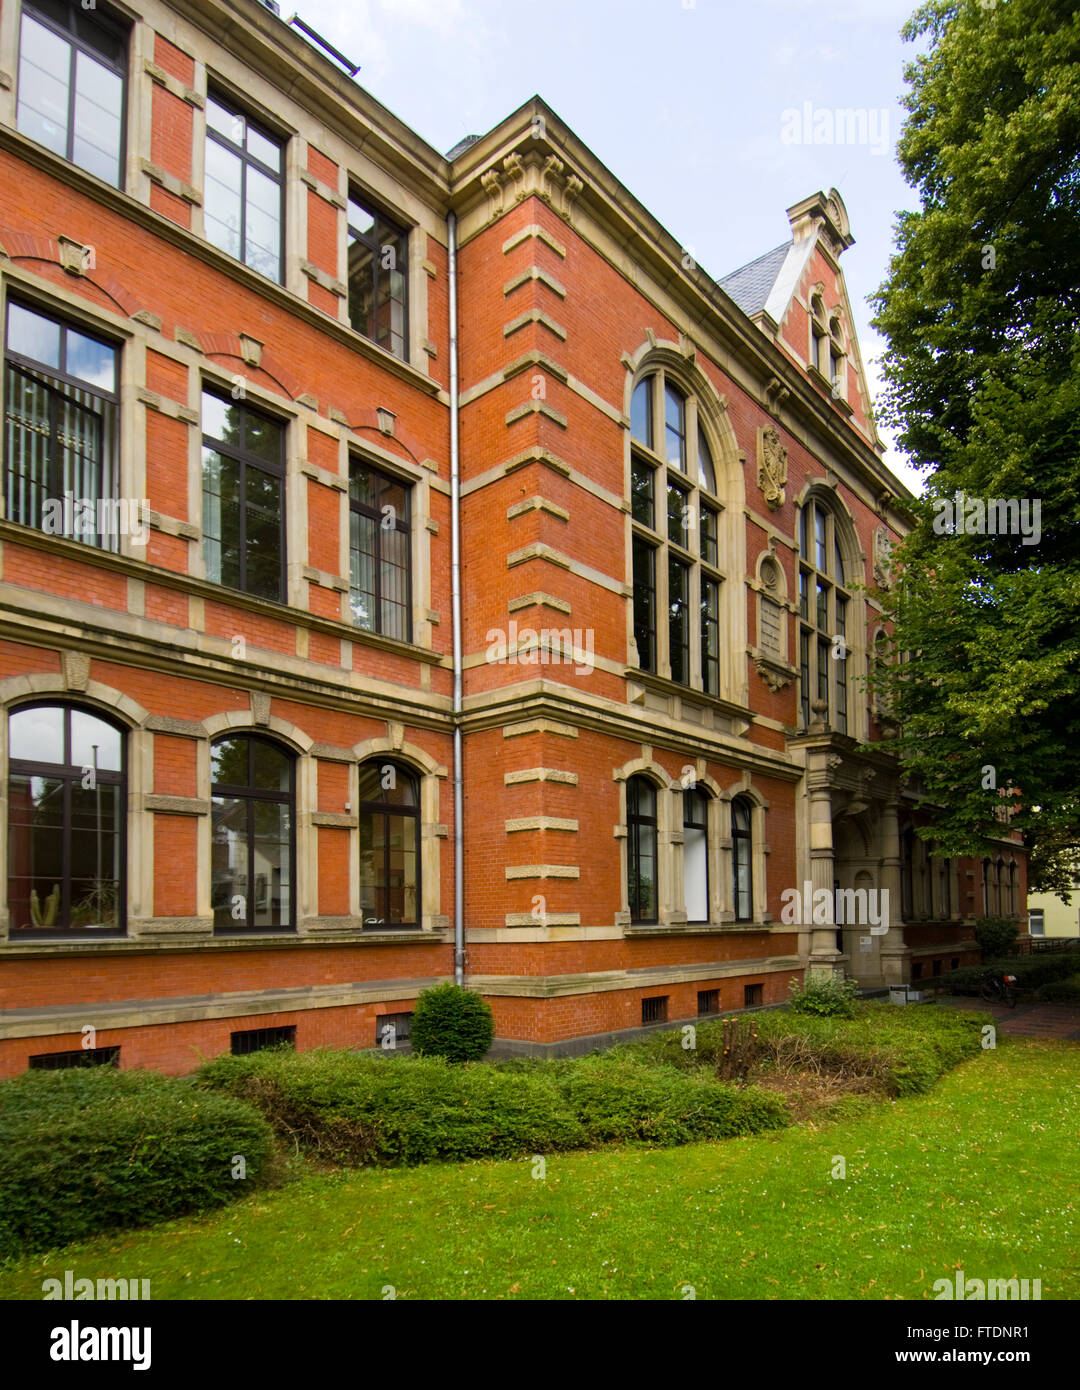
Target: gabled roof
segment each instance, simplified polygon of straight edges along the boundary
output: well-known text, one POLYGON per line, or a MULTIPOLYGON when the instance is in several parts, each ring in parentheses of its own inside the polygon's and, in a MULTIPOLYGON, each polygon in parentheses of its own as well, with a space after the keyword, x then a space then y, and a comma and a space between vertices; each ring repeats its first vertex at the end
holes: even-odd
POLYGON ((718 280, 721 287, 747 316, 751 316, 763 310, 792 244, 788 241, 718 280))

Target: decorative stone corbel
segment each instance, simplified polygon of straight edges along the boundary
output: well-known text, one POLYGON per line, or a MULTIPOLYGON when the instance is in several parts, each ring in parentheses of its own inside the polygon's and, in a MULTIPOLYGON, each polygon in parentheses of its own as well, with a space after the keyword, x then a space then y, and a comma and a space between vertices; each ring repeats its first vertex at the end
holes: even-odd
POLYGON ((782 443, 780 434, 773 426, 766 426, 758 429, 758 484, 769 510, 776 511, 783 506, 785 499, 785 488, 787 480, 787 465, 788 451, 782 443))

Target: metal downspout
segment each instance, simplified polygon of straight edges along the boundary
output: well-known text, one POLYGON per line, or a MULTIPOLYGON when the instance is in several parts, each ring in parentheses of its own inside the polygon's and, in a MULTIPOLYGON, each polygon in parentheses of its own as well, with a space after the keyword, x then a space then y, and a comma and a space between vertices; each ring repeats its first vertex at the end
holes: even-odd
POLYGON ((456 214, 451 211, 448 216, 449 346, 451 528, 451 580, 453 695, 454 891, 454 964, 456 985, 463 986, 465 977, 463 797, 463 752, 461 722, 463 681, 460 507, 459 413, 456 214))

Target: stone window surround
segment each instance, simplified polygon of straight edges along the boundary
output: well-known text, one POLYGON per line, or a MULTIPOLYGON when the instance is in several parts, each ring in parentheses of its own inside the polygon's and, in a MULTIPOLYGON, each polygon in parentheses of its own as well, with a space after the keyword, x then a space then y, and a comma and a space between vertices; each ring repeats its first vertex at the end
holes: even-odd
MULTIPOLYGON (((348 316, 345 200, 349 183, 368 190, 408 233, 407 302, 407 356, 402 360, 426 376, 430 374, 428 315, 427 233, 436 229, 437 217, 410 194, 400 195, 400 184, 378 165, 368 163, 355 145, 339 138, 293 99, 277 89, 257 68, 234 56, 202 30, 184 20, 158 0, 149 0, 142 15, 128 16, 119 4, 116 12, 130 18, 124 137, 125 163, 119 187, 148 207, 153 183, 162 183, 190 206, 192 233, 205 240, 203 209, 206 128, 205 105, 209 80, 285 142, 282 178, 284 223, 283 287, 308 303, 308 279, 327 279, 338 302, 336 321, 352 333, 348 316), (189 103, 192 113, 191 184, 184 184, 155 168, 151 159, 154 85, 163 85, 189 103), (326 277, 306 260, 308 189, 331 201, 338 213, 337 276, 326 277), (157 33, 190 56, 195 67, 190 89, 157 67, 154 54, 157 33), (338 165, 338 188, 322 185, 305 167, 308 142, 338 165)), ((0 75, 10 76, 10 86, 0 83, 0 122, 16 129, 16 75, 18 70, 20 6, 12 3, 0 9, 0 75)))
MULTIPOLYGON (((717 698, 744 705, 748 697, 746 673, 723 655, 746 647, 745 601, 734 579, 745 571, 744 492, 740 450, 727 413, 726 402, 697 364, 694 349, 686 342, 663 342, 652 333, 634 355, 623 357, 626 374, 623 424, 625 439, 624 505, 627 517, 626 574, 632 575, 632 547, 635 536, 652 543, 655 553, 656 677, 670 679, 669 626, 667 619, 668 553, 682 561, 690 569, 690 681, 680 689, 702 693, 700 613, 700 579, 703 574, 719 583, 719 649, 721 656, 717 698), (712 495, 699 487, 696 476, 667 463, 665 456, 630 438, 630 407, 634 389, 648 376, 653 376, 653 439, 663 427, 663 381, 668 378, 686 397, 685 432, 689 447, 695 451, 699 425, 709 442, 718 491, 712 495), (723 570, 700 558, 700 518, 693 547, 668 549, 666 513, 667 480, 682 484, 693 506, 699 497, 706 499, 717 514, 718 561, 726 563, 723 570), (648 529, 632 519, 630 507, 633 454, 638 453, 654 467, 654 522, 659 513, 660 524, 648 529)), ((628 666, 637 667, 632 587, 627 604, 628 666)))
POLYGON ((649 756, 641 756, 612 771, 619 793, 619 821, 613 830, 620 849, 620 907, 615 917, 616 926, 632 933, 648 926, 631 923, 628 892, 628 863, 627 780, 639 774, 654 784, 657 794, 657 883, 658 923, 653 929, 703 926, 769 929, 773 922, 768 912, 766 871, 769 848, 766 837, 768 802, 753 786, 749 772, 725 789, 700 765, 688 764, 683 774, 689 787, 691 772, 696 786, 707 794, 707 850, 709 861, 709 923, 688 924, 686 915, 683 846, 682 780, 673 778, 649 756), (730 805, 737 797, 746 800, 751 808, 753 919, 736 923, 733 888, 733 864, 730 805))
MULTIPOLYGON (((117 344, 119 351, 119 403, 117 409, 117 469, 119 497, 146 498, 146 485, 145 414, 158 407, 188 426, 188 517, 181 518, 150 517, 151 528, 182 536, 189 541, 187 575, 205 579, 202 543, 201 395, 204 383, 228 395, 240 380, 251 403, 286 426, 283 502, 286 512, 287 605, 268 602, 269 609, 291 608, 307 612, 309 587, 307 504, 308 481, 329 483, 339 490, 339 573, 326 577, 340 593, 340 619, 362 643, 368 635, 353 624, 348 606, 349 570, 348 464, 352 456, 396 477, 411 490, 412 645, 431 648, 431 472, 357 436, 344 425, 315 416, 310 409, 273 392, 183 344, 170 341, 146 325, 90 303, 66 287, 43 281, 5 261, 0 264, 0 356, 8 290, 17 287, 20 300, 117 344), (146 356, 148 349, 179 362, 188 369, 188 402, 184 405, 165 400, 152 405, 146 387, 146 356), (338 441, 338 475, 320 478, 307 462, 307 431, 312 428, 338 441)), ((118 554, 145 563, 145 547, 135 546, 130 535, 120 536, 118 554)), ((222 603, 234 591, 222 585, 222 603)), ((0 487, 0 518, 4 511, 3 491, 0 487)))
MULTIPOLYGON (((447 836, 447 826, 439 822, 440 783, 449 773, 424 750, 406 741, 402 725, 392 725, 390 736, 360 741, 349 749, 320 746, 296 726, 269 713, 269 696, 253 695, 251 708, 212 715, 197 723, 155 717, 119 690, 88 679, 89 659, 66 653, 61 672, 16 676, 0 681, 0 883, 7 884, 8 712, 13 708, 54 698, 65 699, 92 712, 100 711, 122 726, 126 740, 128 791, 126 933, 78 939, 79 946, 151 939, 190 942, 230 941, 237 944, 307 937, 358 940, 430 937, 445 930, 449 920, 441 911, 441 840, 447 836), (277 742, 295 756, 296 915, 294 928, 215 936, 211 906, 211 741, 231 733, 257 733, 277 742), (357 810, 359 765, 381 757, 406 765, 419 778, 420 794, 422 903, 420 929, 391 929, 377 933, 363 931, 359 900, 359 827, 357 810), (154 817, 166 814, 193 816, 202 821, 196 847, 197 911, 187 918, 155 917, 152 910, 154 889, 154 817), (343 917, 325 917, 318 914, 318 831, 325 826, 349 831, 349 914, 343 917), (158 731, 167 737, 186 737, 196 740, 196 795, 189 798, 154 794, 154 739, 158 731), (318 762, 345 762, 349 769, 346 801, 351 809, 329 812, 318 810, 318 762)), ((10 945, 64 946, 70 944, 62 935, 40 940, 20 935, 10 945)), ((0 943, 8 942, 9 916, 6 904, 0 909, 0 943)))
MULTIPOLYGON (((860 693, 864 687, 859 683, 866 673, 867 651, 867 605, 859 586, 865 583, 866 557, 860 546, 853 516, 839 495, 837 484, 810 478, 794 501, 795 507, 794 532, 796 577, 803 562, 799 546, 801 514, 810 501, 820 504, 830 513, 845 565, 844 587, 847 591, 848 609, 845 638, 848 668, 847 734, 860 741, 868 737, 868 708, 860 693)), ((798 614, 798 579, 790 611, 795 613, 796 648, 794 665, 797 671, 799 666, 798 636, 803 621, 798 614)), ((816 681, 811 694, 811 704, 816 698, 816 681)), ((812 572, 816 572, 816 565, 808 565, 812 572)))

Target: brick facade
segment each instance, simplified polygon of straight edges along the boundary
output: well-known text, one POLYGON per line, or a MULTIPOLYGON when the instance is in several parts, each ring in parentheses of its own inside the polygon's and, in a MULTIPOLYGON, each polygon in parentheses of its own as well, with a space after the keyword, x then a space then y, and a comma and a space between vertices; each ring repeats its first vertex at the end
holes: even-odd
MULTIPOLYGON (((113 551, 45 531, 5 510, 0 536, 0 789, 9 787, 7 719, 42 703, 103 714, 123 731, 125 767, 123 898, 112 929, 72 930, 10 892, 0 921, 0 1075, 16 1074, 36 1054, 120 1045, 122 1064, 182 1072, 226 1048, 232 1032, 295 1024, 297 1046, 373 1046, 378 1017, 408 1011, 421 988, 455 973, 451 579, 450 214, 458 240, 466 981, 492 1002, 500 1047, 572 1046, 642 1026, 642 1000, 665 996, 669 1022, 696 1016, 705 990, 722 1010, 780 1002, 804 971, 845 971, 874 986, 973 958, 972 922, 983 910, 978 864, 903 857, 911 803, 890 759, 864 685, 887 540, 902 534, 905 491, 884 467, 838 259, 851 238, 840 197, 817 195, 791 209, 792 245, 765 303, 750 304, 744 280, 714 283, 539 100, 444 159, 255 0, 212 0, 197 7, 140 0, 126 35, 123 168, 118 188, 44 145, 18 101, 28 5, 2 0, 0 26, 0 260, 3 304, 24 306, 114 345, 119 365, 115 437, 118 497, 145 500, 146 543, 124 534, 113 551), (282 440, 283 602, 215 583, 202 494, 206 387, 277 421, 282 440), (292 870, 280 859, 286 921, 242 934, 215 926, 212 761, 216 741, 250 733, 289 754, 292 870), (218 248, 209 236, 208 111, 220 96, 280 140, 283 253, 279 283, 218 248), (350 466, 376 468, 408 491, 408 638, 358 627, 350 605, 350 466), (372 924, 361 912, 362 768, 392 764, 416 779, 420 875, 413 927, 372 924), (846 732, 830 707, 800 714, 800 517, 827 513, 848 598, 846 732), (711 455, 715 485, 699 493, 718 527, 715 561, 706 561, 695 512, 683 537, 664 530, 666 488, 693 488, 631 434, 633 392, 644 379, 671 384, 711 455), (348 200, 352 195, 406 231, 402 351, 386 350, 350 324, 348 200), (676 639, 658 619, 656 661, 643 661, 635 638, 634 537, 653 548, 657 609, 684 570, 691 602, 714 582, 720 665, 709 693, 694 611, 683 673, 675 678, 676 639), (816 890, 874 885, 894 895, 888 933, 788 919, 785 894, 809 881, 816 890), (656 798, 656 920, 638 921, 628 899, 629 784, 643 777, 656 798), (701 884, 691 882, 682 808, 690 787, 707 795, 701 884), (750 816, 748 912, 738 907, 732 805, 750 816), (632 508, 635 456, 654 470, 658 525, 644 527, 632 508), (707 896, 705 920, 688 923, 686 890, 707 896)), ((1023 853, 1007 832, 992 851, 998 907, 1015 912, 1025 896, 1023 853)), ((11 382, 5 383, 5 478, 14 466, 11 382)), ((20 872, 27 850, 13 830, 0 877, 20 872)))

